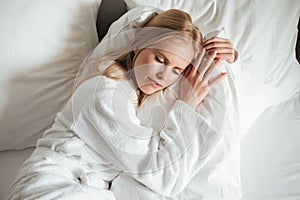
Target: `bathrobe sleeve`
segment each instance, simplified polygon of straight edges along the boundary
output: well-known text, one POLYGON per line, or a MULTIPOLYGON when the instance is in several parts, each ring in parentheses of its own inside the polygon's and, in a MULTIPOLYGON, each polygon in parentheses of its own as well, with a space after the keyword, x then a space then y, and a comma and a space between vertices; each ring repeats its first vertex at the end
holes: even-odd
MULTIPOLYGON (((176 100, 169 113, 163 129, 159 131, 156 131, 150 127, 142 126, 137 118, 135 105, 130 96, 131 91, 107 82, 95 85, 94 93, 87 97, 85 102, 78 113, 71 128, 84 142, 98 154, 102 161, 105 160, 107 165, 129 174, 142 184, 159 194, 167 196, 174 195, 183 190, 190 180, 201 168, 209 154, 213 150, 220 138, 220 134, 215 131, 189 106, 180 100, 176 100)), ((79 98, 82 89, 77 90, 79 98)))

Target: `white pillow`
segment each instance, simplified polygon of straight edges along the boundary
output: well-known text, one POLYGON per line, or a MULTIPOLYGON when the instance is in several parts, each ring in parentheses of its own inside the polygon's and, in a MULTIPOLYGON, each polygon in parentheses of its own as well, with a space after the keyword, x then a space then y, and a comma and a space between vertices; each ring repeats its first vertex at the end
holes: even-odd
POLYGON ((236 0, 225 1, 205 0, 193 0, 189 1, 179 0, 155 0, 151 1, 143 0, 124 0, 127 5, 128 9, 140 6, 152 6, 165 10, 173 8, 181 9, 189 13, 192 17, 194 22, 204 34, 216 29, 225 28, 225 34, 233 42, 240 53, 239 55, 242 70, 239 76, 238 82, 241 111, 243 133, 247 132, 258 116, 262 113, 265 108, 279 103, 291 98, 299 91, 300 85, 300 79, 295 77, 300 76, 299 65, 296 59, 295 52, 295 48, 298 30, 297 25, 300 13, 299 2, 292 0, 280 1, 282 0, 268 1, 236 0))
POLYGON ((24 1, 16 0, 2 0, 0 3, 0 27, 1 31, 0 38, 0 60, 1 70, 0 89, 1 93, 0 104, 0 150, 17 149, 33 146, 37 138, 41 136, 45 130, 51 126, 56 114, 62 107, 67 97, 73 86, 73 80, 82 61, 89 52, 97 45, 98 41, 96 26, 97 11, 102 0, 41 0, 37 1, 31 0, 24 1))
POLYGON ((194 22, 204 34, 212 30, 224 26, 227 34, 241 52, 242 60, 268 55, 271 53, 285 53, 295 46, 297 31, 297 25, 299 18, 300 11, 298 2, 293 0, 288 0, 284 1, 278 0, 272 1, 256 2, 249 0, 236 0, 226 1, 204 0, 193 0, 189 1, 179 0, 155 0, 151 1, 145 0, 124 0, 129 10, 130 9, 140 6, 153 6, 165 10, 175 8, 183 10, 189 13, 192 17, 194 22))

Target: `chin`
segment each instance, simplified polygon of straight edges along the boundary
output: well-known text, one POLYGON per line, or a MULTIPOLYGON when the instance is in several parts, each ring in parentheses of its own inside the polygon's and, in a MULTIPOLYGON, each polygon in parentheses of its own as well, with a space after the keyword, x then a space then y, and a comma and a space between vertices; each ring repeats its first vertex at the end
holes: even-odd
POLYGON ((143 93, 147 95, 150 95, 155 93, 161 90, 161 89, 146 88, 140 88, 143 93))

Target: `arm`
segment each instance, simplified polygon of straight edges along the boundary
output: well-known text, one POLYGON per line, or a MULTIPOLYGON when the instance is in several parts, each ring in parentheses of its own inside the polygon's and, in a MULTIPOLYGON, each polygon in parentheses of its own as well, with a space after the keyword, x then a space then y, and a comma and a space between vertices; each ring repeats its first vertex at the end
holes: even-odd
POLYGON ((92 148, 102 157, 108 160, 106 164, 114 167, 131 175, 138 181, 158 193, 164 195, 174 195, 180 192, 197 172, 219 140, 220 134, 211 129, 209 125, 189 106, 181 100, 176 101, 168 115, 166 123, 164 127, 161 131, 157 132, 151 128, 140 125, 134 113, 130 113, 125 105, 128 105, 128 96, 115 88, 109 88, 107 87, 88 99, 86 104, 82 109, 73 125, 73 130, 77 134, 92 148))

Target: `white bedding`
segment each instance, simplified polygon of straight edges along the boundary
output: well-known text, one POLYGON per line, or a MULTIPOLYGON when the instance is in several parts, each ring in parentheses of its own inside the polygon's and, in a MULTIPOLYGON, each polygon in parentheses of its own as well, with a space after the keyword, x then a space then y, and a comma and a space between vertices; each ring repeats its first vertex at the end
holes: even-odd
MULTIPOLYGON (((300 200, 300 194, 300 107, 300 69, 299 64, 295 59, 294 49, 297 32, 296 26, 300 11, 299 2, 292 0, 259 1, 237 0, 219 2, 214 0, 181 3, 175 0, 163 1, 144 1, 126 0, 130 9, 139 4, 148 4, 164 9, 172 7, 183 9, 189 12, 205 33, 225 25, 227 36, 233 40, 240 52, 242 68, 238 85, 242 118, 242 131, 245 136, 241 144, 241 180, 243 196, 243 200, 300 200)), ((25 159, 29 156, 33 149, 26 149, 21 151, 12 150, 0 152, 0 199, 6 199, 7 190, 15 176, 17 169, 25 159)), ((126 191, 140 197, 147 195, 157 198, 157 196, 129 177, 121 175, 114 181, 113 188, 116 194, 123 195, 124 188, 119 186, 125 185, 126 191)), ((11 135, 9 131, 4 134, 16 139, 8 138, 2 141, 3 144, 0 149, 18 148, 32 145, 36 139, 32 134, 41 133, 40 128, 22 135, 22 131, 12 131, 17 134, 11 135)), ((86 27, 80 29, 84 21, 80 21, 79 32, 75 32, 75 44, 77 48, 79 38, 83 35, 92 40, 88 42, 85 52, 86 53, 97 43, 94 28, 91 24, 87 35, 86 27), (77 33, 81 35, 77 37, 77 33)), ((91 6, 84 8, 93 10, 92 15, 84 15, 89 23, 94 23, 96 10, 101 1, 89 1, 91 6)), ((181 199, 199 194, 199 185, 191 184, 188 190, 181 194, 181 199)), ((72 56, 77 67, 85 55, 81 55, 76 58, 77 53, 72 56)), ((58 80, 63 96, 59 99, 64 99, 66 95, 63 84, 58 80)), ((75 75, 70 67, 68 70, 72 71, 69 77, 65 77, 69 84, 75 75)), ((48 125, 34 124, 38 127, 47 128, 48 125)), ((12 130, 19 130, 20 126, 15 126, 12 130)), ((41 99, 37 97, 35 101, 39 103, 41 99)), ((27 107, 22 108, 25 114, 27 107)), ((47 120, 54 117, 46 116, 47 120)), ((19 119, 18 123, 25 123, 19 119)), ((6 126, 12 125, 8 122, 6 126)), ((31 83, 36 86, 36 82, 31 83)), ((53 96, 52 93, 46 93, 53 96)))
POLYGON ((34 146, 37 140, 43 133, 52 124, 57 112, 61 109, 67 97, 69 92, 72 88, 76 72, 86 55, 98 44, 98 39, 95 24, 96 24, 97 12, 102 0, 51 0, 53 1, 43 0, 38 1, 32 0, 21 1, 17 0, 4 0, 0 2, 0 41, 1 45, 0 50, 0 70, 2 77, 0 81, 0 150, 20 149, 34 146))
MULTIPOLYGON (((256 121, 242 142, 241 155, 242 155, 241 164, 241 177, 244 200, 299 200, 299 192, 300 174, 299 169, 300 157, 294 155, 300 155, 300 140, 293 141, 300 133, 300 113, 300 95, 279 105, 268 108, 256 121), (251 151, 248 150, 250 147, 251 151)), ((31 153, 34 150, 32 148, 19 151, 8 151, 0 153, 0 176, 1 180, 0 185, 0 199, 7 199, 7 190, 13 180, 18 168, 21 164, 31 153)), ((126 190, 138 195, 136 188, 130 186, 143 187, 137 184, 132 180, 127 180, 126 190)), ((127 177, 122 180, 129 179, 127 177)), ((197 190, 196 186, 193 190, 197 190)))
POLYGON ((5 200, 7 199, 9 187, 10 187, 14 180, 18 170, 21 165, 30 155, 34 149, 35 148, 28 148, 26 149, 20 150, 16 150, 4 151, 0 152, 0 198, 1 200, 5 200))
MULTIPOLYGON (((166 103, 174 104, 170 110, 163 129, 158 137, 152 129, 141 125, 138 119, 133 119, 134 123, 129 121, 123 122, 126 115, 131 119, 134 115, 129 107, 122 111, 122 105, 127 105, 132 98, 132 94, 135 90, 124 83, 118 83, 103 77, 96 77, 83 83, 76 91, 72 99, 58 115, 52 128, 45 132, 45 136, 38 140, 37 146, 34 152, 24 164, 11 191, 10 199, 15 200, 20 198, 33 199, 37 198, 48 199, 81 199, 85 197, 89 199, 96 199, 100 196, 105 199, 126 199, 126 195, 133 196, 123 190, 124 186, 120 186, 125 193, 119 194, 108 190, 108 183, 121 173, 125 173, 150 189, 155 194, 166 196, 172 199, 186 187, 190 179, 196 176, 206 177, 201 184, 206 185, 205 190, 200 190, 194 195, 222 199, 240 199, 239 162, 239 156, 235 150, 239 145, 238 131, 234 128, 233 121, 237 117, 231 105, 232 102, 227 100, 224 105, 221 98, 216 99, 225 112, 224 120, 222 126, 218 128, 213 122, 208 124, 206 120, 181 101, 170 101, 166 103), (115 113, 117 109, 122 119, 122 123, 116 124, 117 119, 115 113), (133 134, 134 138, 125 134, 120 129, 125 130, 127 134, 133 134), (91 101, 96 94, 95 104, 91 101)), ((224 81, 224 99, 234 96, 234 92, 228 87, 232 82, 230 68, 227 66, 228 81, 224 81)), ((145 118, 147 113, 140 112, 140 119, 145 118)), ((148 99, 143 106, 152 105, 148 99)), ((144 194, 143 199, 147 199, 148 195, 144 194)), ((149 121, 140 120, 142 124, 149 121)), ((116 182, 113 187, 118 187, 116 182)))
POLYGON ((243 194, 245 200, 296 200, 300 199, 300 139, 300 92, 298 95, 278 105, 266 109, 255 122, 243 140, 241 146, 241 173, 243 194))
MULTIPOLYGON (((256 121, 243 140, 241 146, 241 175, 243 200, 298 200, 300 196, 299 194, 300 190, 299 186, 300 182, 300 157, 294 155, 300 155, 300 140, 294 138, 299 138, 300 130, 300 95, 295 97, 278 105, 271 107, 264 111, 260 117, 256 121)), ((131 196, 123 199, 129 199, 141 197, 146 194, 153 199, 161 199, 129 177, 122 175, 116 179, 117 184, 124 186, 131 196)), ((198 193, 200 185, 196 184, 191 186, 189 192, 184 192, 181 199, 199 199, 200 196, 193 198, 193 195, 198 193)), ((121 187, 113 188, 116 193, 124 194, 121 187)), ((202 181, 198 179, 198 184, 202 181)))

